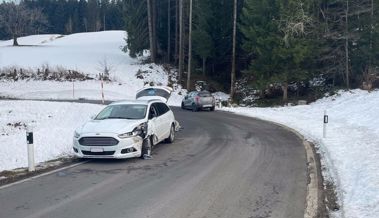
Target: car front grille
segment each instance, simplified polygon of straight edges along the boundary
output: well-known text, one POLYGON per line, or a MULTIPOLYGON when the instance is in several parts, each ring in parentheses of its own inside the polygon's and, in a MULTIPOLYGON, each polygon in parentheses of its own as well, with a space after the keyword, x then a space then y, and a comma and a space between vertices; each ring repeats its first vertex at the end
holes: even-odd
POLYGON ((114 151, 108 151, 98 152, 94 152, 82 150, 82 153, 85 155, 112 155, 116 152, 114 151))
POLYGON ((120 142, 116 139, 111 137, 83 137, 79 139, 79 144, 83 146, 114 146, 118 144, 120 142))

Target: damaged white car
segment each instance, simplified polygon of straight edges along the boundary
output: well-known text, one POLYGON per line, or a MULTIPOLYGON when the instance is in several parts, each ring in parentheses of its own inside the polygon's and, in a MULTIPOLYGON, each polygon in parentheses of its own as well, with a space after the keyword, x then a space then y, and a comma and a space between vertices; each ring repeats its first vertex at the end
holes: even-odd
POLYGON ((76 155, 81 158, 115 158, 119 159, 137 157, 149 158, 152 147, 157 144, 163 141, 171 143, 175 140, 175 133, 179 128, 179 124, 175 119, 174 115, 163 99, 167 101, 171 93, 171 89, 164 87, 150 87, 140 90, 137 94, 137 100, 114 102, 106 107, 95 117, 91 120, 87 122, 75 131, 73 142, 73 149, 76 155))

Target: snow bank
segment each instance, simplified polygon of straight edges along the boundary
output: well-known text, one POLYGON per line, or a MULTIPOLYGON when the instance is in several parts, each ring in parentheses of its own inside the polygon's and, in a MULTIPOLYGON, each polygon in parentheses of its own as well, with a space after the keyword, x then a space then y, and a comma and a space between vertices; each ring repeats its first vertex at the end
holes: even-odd
POLYGON ((27 166, 26 126, 32 127, 34 133, 35 155, 36 162, 38 163, 73 154, 72 147, 72 139, 74 130, 88 120, 93 115, 98 113, 104 106, 99 105, 67 103, 28 101, 0 101, 0 171, 23 167, 27 166))
POLYGON ((369 92, 358 90, 348 92, 342 92, 335 96, 328 97, 320 100, 312 104, 303 106, 272 108, 240 108, 224 109, 226 110, 240 114, 259 118, 280 123, 290 127, 302 133, 308 140, 312 141, 318 146, 323 159, 323 164, 328 168, 328 172, 326 172, 337 185, 337 190, 342 208, 340 212, 333 214, 337 217, 356 218, 372 218, 379 217, 379 91, 369 92), (322 131, 324 110, 328 110, 329 122, 327 130, 327 138, 323 138, 322 131))

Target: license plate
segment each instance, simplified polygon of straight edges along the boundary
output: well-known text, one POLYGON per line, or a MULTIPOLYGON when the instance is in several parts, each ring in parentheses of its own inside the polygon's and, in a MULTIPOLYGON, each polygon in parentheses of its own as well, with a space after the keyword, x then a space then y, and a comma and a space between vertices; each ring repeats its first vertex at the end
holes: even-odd
POLYGON ((203 107, 212 107, 212 105, 203 105, 203 107))
POLYGON ((105 150, 102 148, 91 148, 90 151, 93 152, 102 152, 105 150))

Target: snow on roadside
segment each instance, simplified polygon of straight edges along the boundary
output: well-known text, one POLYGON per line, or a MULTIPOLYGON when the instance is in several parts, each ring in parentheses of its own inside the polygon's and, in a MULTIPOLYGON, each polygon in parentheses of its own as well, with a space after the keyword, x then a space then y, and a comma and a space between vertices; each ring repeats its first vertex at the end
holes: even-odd
POLYGON ((26 132, 26 126, 32 127, 34 133, 35 155, 36 162, 39 163, 64 156, 72 155, 72 139, 74 130, 88 120, 93 115, 98 113, 104 106, 100 105, 68 103, 32 101, 0 101, 0 171, 23 167, 27 167, 26 132))
POLYGON ((292 128, 298 131, 308 139, 317 145, 322 156, 323 163, 328 169, 327 176, 330 176, 337 186, 337 190, 342 208, 341 211, 334 213, 335 217, 358 218, 372 218, 379 217, 379 91, 375 91, 370 93, 360 90, 356 90, 348 92, 341 92, 336 96, 327 97, 309 105, 290 107, 266 108, 225 108, 225 110, 239 114, 263 119, 283 124, 292 128), (327 130, 327 138, 323 138, 322 131, 324 110, 328 110, 329 122, 327 130))

